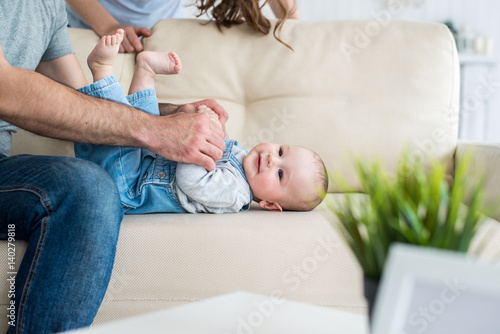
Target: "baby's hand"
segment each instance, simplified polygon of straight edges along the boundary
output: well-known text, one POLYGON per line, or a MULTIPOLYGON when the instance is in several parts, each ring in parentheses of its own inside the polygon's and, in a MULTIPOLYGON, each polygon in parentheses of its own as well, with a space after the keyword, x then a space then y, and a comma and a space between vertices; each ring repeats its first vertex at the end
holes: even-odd
POLYGON ((219 118, 218 114, 208 107, 204 105, 200 105, 196 110, 197 113, 201 113, 202 114, 211 120, 215 121, 217 123, 221 126, 222 126, 219 120, 219 118))

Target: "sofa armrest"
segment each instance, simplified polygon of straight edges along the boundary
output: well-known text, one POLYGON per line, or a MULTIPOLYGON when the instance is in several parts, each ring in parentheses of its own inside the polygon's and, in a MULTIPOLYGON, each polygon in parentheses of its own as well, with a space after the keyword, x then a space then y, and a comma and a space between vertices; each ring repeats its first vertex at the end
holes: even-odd
POLYGON ((485 200, 489 210, 488 210, 487 214, 496 220, 500 220, 500 195, 499 191, 500 187, 500 144, 482 143, 459 141, 457 147, 455 158, 455 165, 457 165, 469 151, 473 155, 469 170, 471 174, 482 172, 484 171, 485 181, 485 200))

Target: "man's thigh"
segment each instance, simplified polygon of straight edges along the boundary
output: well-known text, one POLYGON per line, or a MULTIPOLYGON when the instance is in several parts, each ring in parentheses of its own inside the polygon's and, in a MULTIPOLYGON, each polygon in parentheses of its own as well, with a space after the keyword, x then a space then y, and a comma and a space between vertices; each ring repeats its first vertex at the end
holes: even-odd
POLYGON ((58 210, 59 216, 67 216, 68 220, 92 220, 91 214, 105 201, 113 204, 106 208, 101 208, 101 218, 105 218, 109 211, 110 219, 116 220, 117 216, 122 216, 116 188, 107 174, 101 168, 90 162, 73 158, 23 155, 8 157, 0 157, 0 239, 6 239, 7 225, 16 223, 16 235, 19 240, 26 240, 44 218, 53 216, 58 210))

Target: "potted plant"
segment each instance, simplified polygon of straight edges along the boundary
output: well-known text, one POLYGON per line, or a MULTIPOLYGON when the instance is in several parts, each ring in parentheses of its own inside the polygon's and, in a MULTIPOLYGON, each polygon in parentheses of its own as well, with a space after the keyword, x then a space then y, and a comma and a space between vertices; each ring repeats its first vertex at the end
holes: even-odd
MULTIPOLYGON (((468 167, 471 160, 470 154, 456 166, 453 184, 448 181, 445 165, 434 162, 425 165, 421 162, 410 163, 408 154, 402 154, 395 175, 391 175, 379 161, 365 164, 358 160, 357 165, 357 174, 359 178, 363 195, 346 194, 342 199, 327 201, 327 207, 334 215, 330 221, 338 228, 359 262, 364 273, 365 295, 368 302, 369 317, 371 314, 376 291, 384 266, 390 245, 395 242, 466 252, 482 220, 483 200, 482 190, 483 186, 482 176, 475 177, 468 174, 468 167)), ((347 183, 341 178, 336 179, 343 187, 347 183)))

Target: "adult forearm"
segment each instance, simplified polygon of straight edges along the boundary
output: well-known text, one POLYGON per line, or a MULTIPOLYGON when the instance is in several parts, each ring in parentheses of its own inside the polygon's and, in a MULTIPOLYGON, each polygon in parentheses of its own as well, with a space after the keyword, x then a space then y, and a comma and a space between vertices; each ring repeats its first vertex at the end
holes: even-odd
POLYGON ((223 140, 224 130, 202 114, 182 112, 167 116, 156 117, 128 106, 87 96, 35 72, 11 67, 2 59, 0 50, 0 118, 15 125, 38 134, 59 139, 97 144, 124 146, 135 146, 145 148, 170 160, 198 164, 209 170, 215 169, 215 161, 219 160, 225 145, 223 140))
POLYGON ((141 123, 146 122, 147 115, 132 108, 108 101, 96 99, 78 92, 49 79, 35 72, 6 66, 2 69, 0 77, 0 118, 17 126, 38 134, 59 139, 100 144, 135 146, 146 146, 143 140, 145 135, 141 131, 141 123))
POLYGON ((298 11, 297 5, 295 0, 270 0, 269 5, 273 13, 276 17, 276 18, 280 18, 284 16, 284 13, 282 13, 281 6, 282 6, 287 10, 289 19, 295 19, 300 20, 301 18, 299 10, 298 11))
POLYGON ((98 0, 65 0, 85 21, 99 36, 101 36, 109 32, 110 28, 114 26, 118 26, 119 24, 117 20, 100 4, 98 0))
POLYGON ((159 103, 159 111, 161 116, 165 116, 173 114, 177 112, 178 112, 181 107, 181 105, 174 104, 168 103, 159 103))

